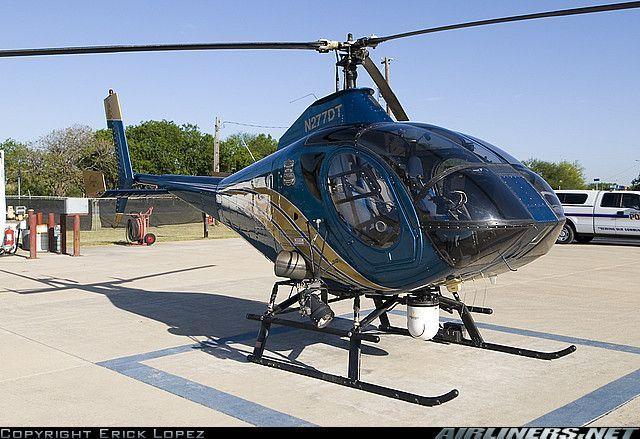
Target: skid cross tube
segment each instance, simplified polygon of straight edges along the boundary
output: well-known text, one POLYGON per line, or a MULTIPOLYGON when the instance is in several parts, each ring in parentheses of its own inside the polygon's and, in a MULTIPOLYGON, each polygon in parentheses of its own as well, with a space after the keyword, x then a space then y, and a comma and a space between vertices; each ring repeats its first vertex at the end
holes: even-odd
POLYGON ((354 327, 350 330, 343 330, 329 327, 319 328, 312 324, 276 317, 276 314, 285 313, 288 307, 296 303, 304 295, 305 290, 293 295, 288 299, 275 306, 275 298, 279 286, 289 284, 281 283, 275 285, 266 313, 262 315, 252 314, 247 314, 246 319, 260 321, 261 325, 252 354, 247 356, 248 361, 258 364, 360 390, 367 392, 424 406, 434 406, 442 404, 456 398, 460 393, 455 389, 440 395, 434 396, 423 396, 366 382, 360 381, 360 369, 362 341, 377 343, 381 340, 378 335, 361 332, 361 329, 377 318, 384 318, 390 307, 396 304, 398 299, 395 297, 385 302, 379 302, 383 305, 360 321, 359 317, 360 305, 360 295, 354 296, 354 327), (279 325, 328 334, 349 339, 348 377, 321 372, 312 368, 299 366, 286 362, 269 358, 263 356, 271 325, 279 325))
POLYGON ((260 321, 269 325, 273 324, 311 331, 324 333, 341 337, 354 338, 371 342, 376 343, 380 342, 380 337, 376 335, 338 329, 329 327, 319 328, 314 325, 302 322, 274 317, 267 315, 246 314, 246 319, 251 320, 260 321))

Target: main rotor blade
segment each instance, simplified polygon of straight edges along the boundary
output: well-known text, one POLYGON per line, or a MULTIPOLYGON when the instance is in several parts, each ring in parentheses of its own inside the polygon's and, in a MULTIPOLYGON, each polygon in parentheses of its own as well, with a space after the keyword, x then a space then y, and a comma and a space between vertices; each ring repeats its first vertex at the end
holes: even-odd
POLYGON ((363 61, 363 66, 376 84, 389 107, 398 121, 410 121, 406 113, 402 107, 397 97, 380 71, 370 57, 366 56, 363 61))
POLYGON ((365 39, 367 45, 369 46, 396 39, 413 36, 451 30, 503 23, 530 20, 545 18, 567 16, 620 10, 627 9, 640 8, 640 1, 629 2, 594 6, 545 12, 491 19, 455 24, 407 32, 381 37, 373 37, 365 39))
POLYGON ((42 48, 34 49, 20 49, 0 50, 0 57, 16 57, 75 54, 90 54, 134 52, 179 51, 210 50, 256 49, 282 49, 305 50, 317 50, 323 46, 323 42, 319 41, 313 42, 251 42, 229 43, 198 43, 176 44, 138 45, 89 46, 81 47, 42 48))

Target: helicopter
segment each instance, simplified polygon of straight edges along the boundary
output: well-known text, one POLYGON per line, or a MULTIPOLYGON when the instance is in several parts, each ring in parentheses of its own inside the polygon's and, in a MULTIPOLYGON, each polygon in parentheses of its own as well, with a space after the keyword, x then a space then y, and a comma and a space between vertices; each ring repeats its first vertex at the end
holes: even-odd
POLYGON ((261 323, 253 351, 247 358, 250 362, 425 406, 432 406, 448 402, 460 395, 456 389, 434 396, 424 396, 360 380, 362 342, 378 343, 382 334, 395 334, 446 344, 455 344, 545 360, 559 359, 577 350, 573 345, 551 353, 485 342, 471 314, 493 314, 490 308, 466 305, 458 294, 464 282, 479 278, 493 279, 503 272, 514 271, 548 253, 565 223, 562 206, 551 187, 543 179, 505 151, 471 135, 410 120, 400 102, 369 55, 369 50, 389 41, 431 33, 511 22, 639 8, 638 1, 513 16, 455 24, 378 37, 374 35, 355 39, 349 33, 345 41, 323 39, 309 42, 260 42, 101 46, 0 50, 0 57, 200 50, 305 50, 336 54, 336 92, 313 102, 280 138, 276 152, 229 176, 152 175, 133 172, 118 94, 111 90, 104 101, 107 125, 112 130, 118 163, 118 188, 104 191, 102 197, 115 197, 117 220, 125 214, 127 198, 172 194, 230 227, 274 264, 275 276, 285 279, 275 282, 264 313, 245 316, 261 323), (349 339, 348 373, 344 377, 266 357, 264 353, 272 325, 286 326, 349 339), (353 325, 348 331, 331 326, 335 314, 329 305, 342 300, 353 301, 353 325), (358 67, 362 65, 378 88, 392 115, 382 108, 371 89, 357 87, 358 67), (388 313, 398 305, 407 305, 407 327, 392 326, 388 313), (372 299, 375 309, 361 318, 361 299, 372 299), (440 321, 440 311, 459 314, 460 321, 440 321), (281 317, 295 310, 309 320, 305 321, 281 317), (282 286, 291 290, 287 299, 277 302, 282 286))

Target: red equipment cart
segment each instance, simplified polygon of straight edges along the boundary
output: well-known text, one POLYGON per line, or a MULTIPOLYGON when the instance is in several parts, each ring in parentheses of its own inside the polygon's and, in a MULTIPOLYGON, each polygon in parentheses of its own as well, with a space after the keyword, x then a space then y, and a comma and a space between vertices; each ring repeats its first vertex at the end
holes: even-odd
POLYGON ((156 242, 156 237, 154 234, 147 231, 149 227, 149 220, 153 210, 153 205, 144 213, 131 213, 127 215, 131 217, 127 222, 126 233, 127 241, 131 243, 150 246, 156 242))

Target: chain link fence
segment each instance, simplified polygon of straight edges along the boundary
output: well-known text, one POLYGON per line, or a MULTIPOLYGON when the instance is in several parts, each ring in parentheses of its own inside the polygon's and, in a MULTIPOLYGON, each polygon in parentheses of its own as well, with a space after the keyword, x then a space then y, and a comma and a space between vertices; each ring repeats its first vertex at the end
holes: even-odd
MULTIPOLYGON (((154 206, 153 214, 150 219, 150 226, 157 226, 175 224, 182 224, 202 222, 202 213, 190 205, 175 197, 168 195, 168 196, 149 198, 130 198, 127 204, 126 213, 137 212, 146 212, 149 207, 154 206)), ((102 199, 89 199, 89 215, 81 216, 81 230, 94 230, 105 227, 113 227, 115 216, 115 198, 106 198, 102 199)), ((28 209, 32 209, 36 212, 42 212, 46 223, 48 213, 60 214, 64 212, 65 197, 33 197, 25 196, 19 197, 9 195, 7 199, 7 206, 24 206, 28 209)), ((72 228, 72 218, 68 218, 68 227, 72 228)), ((117 226, 125 227, 126 219, 117 226)), ((60 221, 58 216, 55 221, 60 221)))

